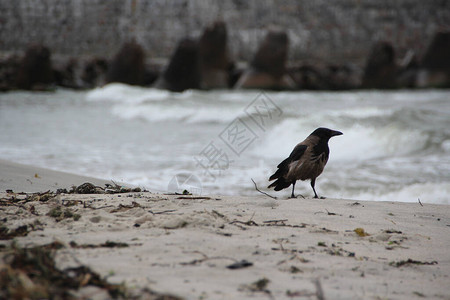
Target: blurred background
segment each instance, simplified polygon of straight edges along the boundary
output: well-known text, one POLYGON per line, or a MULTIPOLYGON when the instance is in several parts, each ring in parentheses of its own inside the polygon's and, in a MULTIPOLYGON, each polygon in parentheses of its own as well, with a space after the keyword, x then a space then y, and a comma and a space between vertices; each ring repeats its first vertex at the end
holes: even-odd
MULTIPOLYGON (((206 1, 80 0, 26 0, 16 1, 0 0, 0 158, 85 175, 122 180, 155 191, 166 192, 168 183, 180 172, 194 173, 201 180, 205 193, 254 195, 252 177, 262 188, 268 185, 267 179, 280 161, 288 155, 292 148, 316 128, 325 126, 345 133, 330 142, 331 154, 329 164, 317 182, 318 193, 325 196, 377 200, 450 203, 450 83, 450 2, 443 0, 370 1, 366 0, 308 1, 206 1), (280 114, 265 128, 254 127, 245 109, 261 96, 279 107, 280 114), (222 132, 237 120, 253 131, 255 138, 242 153, 237 154, 224 143, 222 132), (198 159, 212 143, 216 145, 217 157, 229 159, 222 165, 216 160, 200 164, 198 159)), ((310 192, 309 184, 297 185, 298 191, 308 196, 310 192)))
MULTIPOLYGON (((91 1, 78 0, 66 1, 51 0, 39 1, 30 0, 16 1, 0 0, 0 46, 1 60, 0 87, 4 90, 16 87, 31 88, 33 80, 76 88, 87 88, 113 81, 123 81, 134 84, 151 85, 167 68, 170 58, 177 54, 199 61, 186 67, 198 73, 190 82, 176 86, 170 82, 175 75, 166 74, 165 86, 174 89, 224 87, 234 87, 249 66, 258 71, 266 71, 278 79, 285 72, 290 75, 288 82, 271 79, 242 80, 238 86, 251 87, 303 89, 329 89, 449 86, 449 52, 450 2, 443 0, 418 1, 414 0, 390 1, 344 0, 332 1, 241 1, 233 0, 206 2, 198 0, 158 1, 131 0, 91 1), (22 67, 30 71, 33 58, 44 60, 47 56, 50 67, 41 62, 41 69, 47 67, 52 70, 38 78, 18 78, 26 75, 12 74, 13 70, 22 67), (130 75, 117 76, 121 72, 135 72, 130 75), (24 62, 25 52, 30 57, 24 62)), ((179 65, 175 61, 172 67, 178 73, 179 65)))

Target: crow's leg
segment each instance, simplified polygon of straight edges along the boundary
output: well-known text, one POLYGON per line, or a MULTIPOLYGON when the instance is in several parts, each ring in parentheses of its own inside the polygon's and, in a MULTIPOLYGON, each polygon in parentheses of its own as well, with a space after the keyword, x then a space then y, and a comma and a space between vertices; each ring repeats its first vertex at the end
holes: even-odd
POLYGON ((295 180, 292 184, 292 191, 290 199, 291 198, 296 198, 295 194, 294 196, 294 191, 296 182, 295 180))
POLYGON ((315 178, 311 179, 311 186, 313 190, 315 195, 314 198, 319 198, 316 192, 315 187, 315 178))
MULTIPOLYGON (((296 182, 295 180, 292 184, 293 186, 291 196, 290 198, 296 198, 298 197, 294 195, 295 184, 296 182)), ((303 195, 299 194, 297 195, 301 196, 304 200, 305 197, 303 195)))

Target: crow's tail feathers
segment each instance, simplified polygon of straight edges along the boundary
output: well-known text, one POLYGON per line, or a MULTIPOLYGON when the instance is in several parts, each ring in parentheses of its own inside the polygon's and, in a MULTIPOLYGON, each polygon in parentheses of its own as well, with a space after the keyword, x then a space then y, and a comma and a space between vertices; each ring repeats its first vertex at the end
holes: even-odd
POLYGON ((287 182, 283 177, 281 177, 267 187, 270 188, 274 187, 274 190, 277 191, 284 189, 290 186, 291 184, 291 182, 287 182))
POLYGON ((284 175, 283 172, 285 170, 283 170, 279 168, 274 174, 270 176, 269 181, 271 181, 275 179, 280 178, 284 175))
POLYGON ((276 179, 278 179, 267 187, 270 188, 274 187, 275 191, 278 191, 288 187, 291 185, 291 182, 287 182, 284 176, 288 173, 289 169, 289 163, 291 163, 291 158, 289 157, 281 162, 277 167, 278 167, 277 171, 272 175, 270 176, 269 181, 271 181, 276 179))

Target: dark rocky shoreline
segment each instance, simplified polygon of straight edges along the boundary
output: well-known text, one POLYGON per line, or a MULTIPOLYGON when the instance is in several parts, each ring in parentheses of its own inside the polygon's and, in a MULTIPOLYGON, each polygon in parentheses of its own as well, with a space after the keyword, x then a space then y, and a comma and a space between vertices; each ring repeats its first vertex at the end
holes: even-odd
POLYGON ((57 86, 75 89, 89 89, 113 82, 160 88, 178 92, 188 89, 211 89, 220 88, 288 90, 340 90, 363 89, 428 88, 450 88, 450 32, 437 32, 422 58, 418 58, 411 49, 402 59, 397 57, 395 48, 391 43, 383 41, 375 43, 363 67, 351 63, 333 64, 322 62, 288 62, 289 44, 288 34, 279 28, 269 29, 250 63, 238 64, 230 58, 226 24, 219 21, 207 27, 199 39, 184 38, 179 43, 166 64, 156 63, 146 57, 144 48, 134 40, 123 44, 120 50, 111 58, 94 56, 86 57, 64 57, 52 58, 50 49, 43 44, 31 44, 22 56, 15 54, 0 60, 0 90, 5 91, 18 89, 31 90, 50 90, 57 86))
POLYGON ((349 0, 326 1, 290 0, 279 2, 272 0, 248 1, 226 0, 217 3, 197 0, 109 1, 64 1, 50 0, 40 2, 26 0, 22 1, 0 1, 0 91, 20 89, 47 90, 59 86, 76 89, 89 89, 110 82, 121 82, 144 86, 152 86, 177 91, 188 89, 258 88, 280 90, 325 90, 419 88, 437 87, 446 88, 450 87, 449 47, 450 2, 437 0, 424 1, 412 0, 389 1, 349 0))

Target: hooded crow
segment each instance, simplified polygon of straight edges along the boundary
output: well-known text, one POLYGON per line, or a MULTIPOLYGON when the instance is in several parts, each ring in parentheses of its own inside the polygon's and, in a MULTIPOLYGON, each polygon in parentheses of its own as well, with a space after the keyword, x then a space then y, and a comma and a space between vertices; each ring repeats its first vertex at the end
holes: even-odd
POLYGON ((276 179, 268 188, 274 187, 274 191, 278 191, 287 188, 292 184, 292 192, 291 197, 295 198, 294 192, 296 180, 311 180, 311 186, 315 194, 314 198, 319 198, 315 190, 315 183, 316 179, 322 172, 329 158, 329 151, 328 142, 331 137, 344 134, 341 132, 325 128, 318 128, 313 132, 302 142, 296 145, 289 157, 284 160, 277 166, 278 170, 269 178, 269 182, 276 179))

